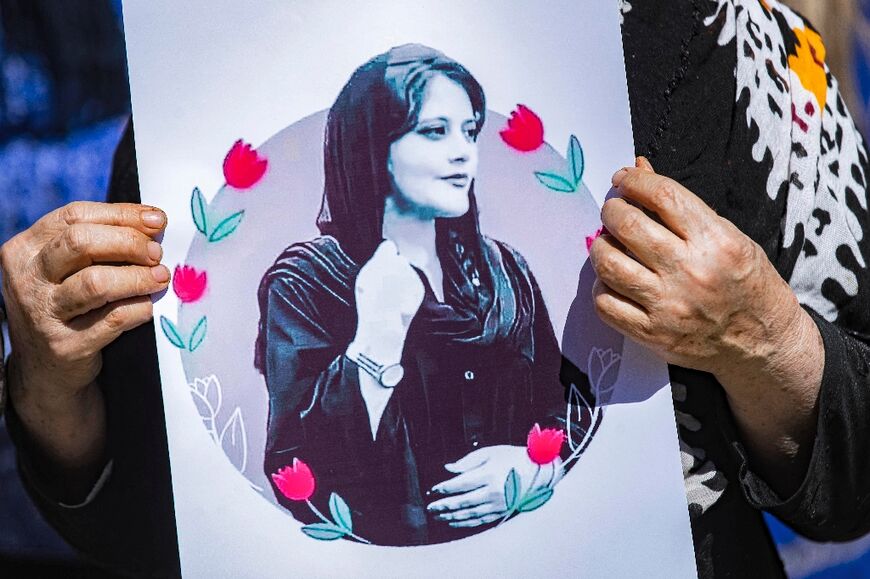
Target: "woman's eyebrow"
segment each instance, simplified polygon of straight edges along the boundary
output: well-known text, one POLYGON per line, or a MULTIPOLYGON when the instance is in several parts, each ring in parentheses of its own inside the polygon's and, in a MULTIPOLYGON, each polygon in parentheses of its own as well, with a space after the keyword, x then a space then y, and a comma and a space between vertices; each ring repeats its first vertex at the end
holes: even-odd
POLYGON ((441 116, 440 117, 422 118, 418 120, 418 125, 422 124, 435 122, 437 121, 449 124, 449 119, 445 117, 441 116))

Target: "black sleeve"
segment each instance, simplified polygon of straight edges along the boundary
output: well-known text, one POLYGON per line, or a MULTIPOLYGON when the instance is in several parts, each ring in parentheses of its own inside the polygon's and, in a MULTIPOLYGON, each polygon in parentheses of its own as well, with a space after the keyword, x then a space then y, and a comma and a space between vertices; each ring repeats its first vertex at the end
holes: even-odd
MULTIPOLYGON (((269 414, 264 469, 278 501, 303 522, 316 522, 305 503, 289 500, 281 494, 270 476, 298 459, 309 465, 322 481, 312 500, 325 508, 329 498, 326 489, 352 487, 356 476, 365 468, 361 441, 371 440, 367 411, 359 388, 358 367, 343 355, 348 344, 331 335, 319 321, 317 312, 318 288, 286 279, 276 279, 270 284, 266 309, 263 313, 265 336, 265 379, 269 395, 269 414)), ((293 277, 294 266, 290 263, 287 276, 293 277)))
MULTIPOLYGON (((165 425, 153 324, 146 324, 123 335, 103 351, 103 367, 97 380, 105 395, 108 425, 108 459, 111 463, 105 482, 85 505, 73 508, 61 504, 51 493, 51 481, 45 478, 38 454, 30 444, 12 407, 7 417, 8 427, 18 451, 19 470, 26 489, 45 518, 61 535, 86 558, 113 571, 136 577, 175 577, 180 575, 165 425)), ((139 195, 132 127, 128 126, 116 152, 108 199, 112 201, 138 202, 139 195)))
POLYGON ((747 497, 754 506, 769 511, 809 538, 821 541, 854 539, 870 531, 870 412, 870 345, 808 310, 818 325, 825 346, 825 364, 819 397, 816 436, 808 470, 800 487, 791 497, 781 498, 759 477, 750 470, 746 451, 739 442, 732 443, 740 463, 740 481, 747 497))

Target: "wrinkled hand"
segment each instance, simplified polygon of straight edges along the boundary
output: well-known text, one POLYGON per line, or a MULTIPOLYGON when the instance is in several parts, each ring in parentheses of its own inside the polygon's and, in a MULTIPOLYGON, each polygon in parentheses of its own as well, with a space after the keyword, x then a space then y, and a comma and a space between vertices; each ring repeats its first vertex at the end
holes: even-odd
POLYGON ((445 469, 458 475, 438 484, 432 489, 433 493, 451 496, 434 501, 427 507, 430 512, 437 513, 438 518, 448 522, 452 528, 476 527, 494 522, 507 514, 504 486, 511 469, 515 469, 520 478, 522 490, 532 492, 548 485, 547 477, 537 475, 539 469, 529 458, 525 447, 501 445, 481 448, 470 453, 455 463, 445 465, 445 469))
POLYGON ((163 212, 133 204, 108 204, 75 202, 51 213, 0 247, 0 260, 12 348, 7 377, 8 395, 27 434, 40 452, 31 457, 54 499, 74 504, 83 500, 105 464, 107 443, 105 403, 95 379, 101 366, 101 350, 125 331, 146 322, 153 315, 149 294, 166 288, 170 272, 159 264, 162 249, 152 238, 161 232, 167 220, 163 212))
POLYGON ((159 264, 163 251, 153 238, 163 230, 167 219, 161 211, 139 205, 75 202, 51 213, 0 247, 0 266, 3 272, 3 290, 8 310, 14 377, 10 376, 10 393, 18 404, 33 401, 42 408, 53 405, 58 408, 92 384, 101 366, 101 350, 124 332, 152 319, 151 295, 167 287, 170 271, 159 264))
POLYGON ((365 353, 373 355, 378 362, 393 363, 400 359, 407 331, 424 298, 425 288, 418 274, 405 257, 400 255, 394 242, 387 240, 381 243, 371 258, 361 269, 356 279, 355 292, 358 324, 355 342, 362 346, 365 353))
POLYGON ((609 199, 602 208, 602 221, 609 234, 599 237, 591 247, 590 258, 598 277, 593 290, 595 306, 600 317, 613 328, 654 350, 669 363, 718 374, 743 361, 763 359, 782 346, 782 336, 798 335, 803 313, 793 293, 768 260, 763 250, 728 221, 720 217, 698 197, 675 181, 656 174, 645 159, 638 159, 638 168, 624 169, 614 175, 613 184, 621 198, 609 199))

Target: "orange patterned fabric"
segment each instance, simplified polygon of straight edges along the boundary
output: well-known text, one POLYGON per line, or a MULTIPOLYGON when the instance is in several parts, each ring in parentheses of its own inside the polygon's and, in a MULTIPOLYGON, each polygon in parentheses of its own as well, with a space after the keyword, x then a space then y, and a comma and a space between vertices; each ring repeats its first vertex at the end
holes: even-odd
POLYGON ((811 92, 816 96, 817 102, 821 111, 825 110, 828 89, 825 65, 826 50, 820 35, 807 26, 805 29, 797 28, 793 29, 795 40, 796 54, 789 56, 789 67, 796 73, 805 89, 811 92))

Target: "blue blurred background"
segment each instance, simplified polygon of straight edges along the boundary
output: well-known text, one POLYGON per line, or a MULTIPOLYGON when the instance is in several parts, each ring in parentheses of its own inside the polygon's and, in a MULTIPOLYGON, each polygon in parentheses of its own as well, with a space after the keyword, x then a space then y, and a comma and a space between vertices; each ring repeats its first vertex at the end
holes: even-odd
MULTIPOLYGON (((130 111, 121 18, 121 0, 0 0, 0 244, 47 212, 76 199, 101 200, 105 196, 113 152, 130 111)), ((0 419, 0 576, 95 577, 103 575, 77 559, 71 549, 45 524, 27 498, 17 478, 13 449, 0 419)), ((842 82, 853 114, 868 134, 865 111, 870 110, 870 0, 792 0, 792 4, 812 19, 828 42, 829 63, 842 82)), ((849 544, 818 544, 805 540, 771 517, 767 518, 791 578, 870 578, 870 537, 849 544)))

